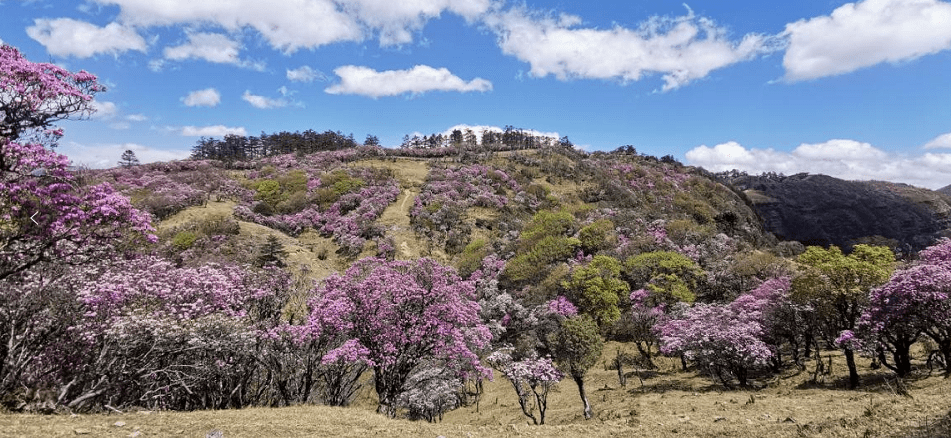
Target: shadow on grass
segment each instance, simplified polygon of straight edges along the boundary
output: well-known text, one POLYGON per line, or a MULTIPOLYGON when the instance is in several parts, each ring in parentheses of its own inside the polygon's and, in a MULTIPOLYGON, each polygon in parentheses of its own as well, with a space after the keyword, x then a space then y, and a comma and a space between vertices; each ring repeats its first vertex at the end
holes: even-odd
POLYGON ((708 379, 690 372, 671 372, 641 371, 641 379, 639 382, 635 373, 629 373, 628 390, 629 394, 650 393, 665 393, 669 391, 677 391, 701 393, 727 391, 729 390, 719 383, 715 383, 708 379), (701 381, 706 382, 702 384, 697 383, 701 381))
POLYGON ((926 438, 951 437, 951 410, 949 413, 935 418, 928 418, 921 422, 916 426, 907 428, 892 436, 907 438, 926 438))
MULTIPOLYGON (((930 376, 926 373, 913 373, 903 378, 899 378, 892 372, 878 372, 870 374, 860 374, 859 386, 854 391, 860 391, 896 395, 908 395, 909 384, 915 382, 926 379, 930 376)), ((849 378, 846 374, 841 376, 825 376, 824 381, 817 382, 811 379, 806 380, 795 387, 798 389, 818 389, 848 391, 852 391, 849 387, 849 378)))

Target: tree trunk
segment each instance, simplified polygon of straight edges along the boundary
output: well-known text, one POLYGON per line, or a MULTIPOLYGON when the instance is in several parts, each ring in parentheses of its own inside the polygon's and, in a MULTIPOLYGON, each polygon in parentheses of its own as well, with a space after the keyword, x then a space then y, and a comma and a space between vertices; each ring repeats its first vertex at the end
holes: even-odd
POLYGON ((586 393, 584 387, 584 375, 574 375, 573 378, 578 387, 580 396, 583 402, 584 408, 583 414, 585 419, 590 419, 593 415, 591 406, 587 398, 586 393))
POLYGON ((853 350, 850 348, 845 348, 844 351, 847 364, 849 371, 849 389, 857 389, 859 382, 859 374, 858 376, 853 350))

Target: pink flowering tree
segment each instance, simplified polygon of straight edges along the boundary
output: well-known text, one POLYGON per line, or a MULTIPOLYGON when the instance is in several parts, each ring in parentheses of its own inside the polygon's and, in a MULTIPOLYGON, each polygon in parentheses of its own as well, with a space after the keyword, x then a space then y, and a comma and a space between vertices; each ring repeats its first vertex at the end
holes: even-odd
POLYGON ((74 322, 63 342, 48 346, 37 361, 52 366, 48 375, 58 383, 59 403, 73 409, 92 409, 105 403, 115 406, 141 406, 171 409, 217 409, 242 407, 258 402, 262 386, 254 383, 259 365, 268 353, 264 335, 281 324, 282 311, 289 297, 289 276, 277 270, 253 271, 246 267, 207 265, 196 268, 177 268, 171 262, 153 257, 143 257, 111 264, 103 269, 89 269, 77 280, 76 296, 83 310, 83 317, 74 322), (62 366, 65 356, 77 363, 62 366), (70 346, 74 352, 65 354, 70 346))
POLYGON ((345 334, 346 342, 326 354, 324 361, 342 358, 346 361, 365 363, 373 369, 375 389, 379 397, 378 411, 395 417, 399 394, 405 391, 407 380, 425 364, 435 361, 452 370, 463 380, 473 373, 489 375, 490 371, 481 365, 477 353, 491 341, 491 335, 487 327, 481 323, 472 283, 461 280, 454 270, 429 259, 408 262, 367 258, 356 262, 342 275, 332 275, 315 291, 310 319, 312 325, 322 330, 345 334))
POLYGON ((763 367, 778 354, 778 327, 787 322, 778 318, 782 313, 777 311, 787 304, 790 285, 789 279, 784 277, 766 281, 756 288, 728 304, 697 304, 685 311, 680 315, 660 318, 654 329, 660 340, 660 351, 665 354, 680 354, 685 359, 693 362, 702 370, 729 387, 734 379, 742 386, 747 386, 749 372, 756 368, 763 367))
POLYGON ((485 360, 502 373, 512 385, 518 398, 519 405, 524 415, 532 420, 535 425, 544 424, 547 407, 547 398, 550 391, 558 382, 564 378, 564 374, 556 368, 551 358, 540 358, 534 353, 520 360, 515 360, 512 356, 513 348, 503 348, 493 353, 485 360), (534 415, 537 408, 538 416, 534 415))
POLYGON ((896 271, 885 285, 870 292, 868 305, 860 318, 856 332, 846 331, 838 338, 838 343, 864 349, 868 353, 875 354, 883 365, 903 377, 911 373, 911 360, 910 347, 923 335, 927 335, 937 343, 939 351, 946 360, 951 352, 951 265, 951 240, 945 240, 922 251, 918 262, 912 266, 896 271))
POLYGON ((105 91, 105 87, 98 83, 95 76, 84 71, 73 73, 49 63, 35 63, 25 59, 17 49, 8 45, 0 44, 0 111, 3 117, 0 121, 0 136, 14 142, 30 132, 45 130, 58 121, 70 118, 88 116, 94 111, 90 103, 96 93, 105 91))
POLYGON ((130 229, 154 240, 148 216, 133 208, 128 200, 106 184, 83 188, 68 169, 68 159, 45 148, 40 139, 52 145, 63 133, 51 124, 63 119, 88 115, 92 111, 90 104, 94 94, 105 89, 87 72, 72 73, 51 64, 29 62, 12 46, 0 45, 0 168, 0 280, 29 269, 42 262, 65 260, 75 264, 109 252, 119 238, 130 229))
POLYGON ((52 124, 69 117, 81 118, 93 112, 90 103, 94 94, 104 90, 93 75, 85 72, 72 73, 54 65, 27 61, 16 48, 0 44, 0 309, 0 387, 1 394, 19 385, 32 369, 43 366, 37 358, 39 351, 59 339, 70 320, 76 316, 67 285, 60 283, 71 270, 66 266, 87 265, 111 256, 132 238, 155 240, 149 216, 136 209, 108 184, 85 186, 68 167, 69 159, 48 149, 63 133, 52 124))

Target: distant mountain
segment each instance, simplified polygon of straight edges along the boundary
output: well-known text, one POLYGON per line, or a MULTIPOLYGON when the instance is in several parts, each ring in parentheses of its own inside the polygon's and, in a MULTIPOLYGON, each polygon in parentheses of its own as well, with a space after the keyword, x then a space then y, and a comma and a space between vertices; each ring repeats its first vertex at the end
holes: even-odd
POLYGON ((732 172, 718 174, 719 179, 732 185, 746 194, 763 220, 766 228, 781 239, 796 240, 808 245, 836 245, 844 247, 857 243, 871 243, 888 244, 904 252, 917 251, 931 244, 938 238, 951 235, 951 187, 935 191, 902 184, 876 181, 847 181, 824 175, 798 174, 790 176, 771 174, 755 176, 732 172))
POLYGON ((936 191, 945 195, 951 196, 951 185, 947 185, 949 186, 946 186, 936 190, 936 191))

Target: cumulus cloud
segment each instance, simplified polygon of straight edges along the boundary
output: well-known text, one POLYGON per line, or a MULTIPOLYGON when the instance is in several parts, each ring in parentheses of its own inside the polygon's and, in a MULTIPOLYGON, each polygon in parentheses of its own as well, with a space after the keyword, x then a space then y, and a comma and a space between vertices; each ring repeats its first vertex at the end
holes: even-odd
POLYGON ((181 136, 198 137, 222 137, 229 134, 241 136, 246 136, 247 133, 244 127, 229 127, 222 125, 214 125, 201 127, 191 126, 186 126, 181 129, 181 136))
POLYGON ((405 44, 413 41, 413 33, 420 30, 428 20, 439 16, 444 10, 472 20, 488 10, 492 4, 492 0, 442 0, 405 2, 386 0, 357 0, 348 3, 345 10, 353 16, 367 28, 375 30, 378 34, 381 45, 405 44))
POLYGON ((491 6, 493 0, 438 0, 403 2, 388 0, 354 0, 346 2, 331 0, 274 0, 267 2, 248 0, 225 1, 165 0, 93 0, 99 4, 119 6, 119 20, 137 26, 165 26, 183 24, 212 23, 230 30, 237 30, 247 27, 255 29, 275 48, 290 53, 303 48, 311 48, 342 41, 361 41, 371 36, 378 36, 381 45, 411 43, 414 33, 420 30, 428 20, 438 17, 444 12, 456 14, 471 20, 483 13, 491 6))
POLYGON ((246 90, 242 96, 242 99, 258 109, 271 109, 284 107, 288 105, 288 101, 284 99, 274 99, 259 95, 254 95, 246 90))
POLYGON ((927 188, 936 189, 951 183, 951 153, 927 153, 917 157, 900 155, 886 152, 867 143, 845 139, 834 139, 821 143, 800 145, 790 152, 767 149, 747 148, 733 141, 710 147, 702 144, 686 153, 686 162, 716 172, 736 169, 755 174, 766 172, 775 172, 789 175, 803 172, 828 175, 848 180, 882 180, 900 182, 927 188))
POLYGON ((492 85, 490 81, 480 78, 476 78, 468 82, 454 75, 446 68, 437 69, 429 66, 419 65, 407 70, 399 70, 377 71, 367 67, 348 65, 334 69, 334 73, 340 77, 340 82, 325 89, 328 94, 354 94, 377 98, 383 96, 394 96, 406 93, 416 95, 431 91, 483 92, 492 90, 492 85))
POLYGON ((225 35, 213 33, 190 33, 188 36, 188 42, 178 46, 168 47, 163 50, 165 58, 173 60, 200 59, 215 63, 239 64, 241 59, 239 59, 240 47, 239 43, 231 39, 225 35))
POLYGON ((57 147, 57 152, 67 156, 74 165, 92 168, 108 168, 115 167, 123 152, 131 149, 142 164, 160 161, 167 161, 185 159, 191 155, 189 150, 174 150, 158 149, 134 143, 106 144, 85 145, 74 142, 68 142, 57 147))
POLYGON ((110 120, 116 117, 119 111, 117 106, 114 102, 94 100, 90 102, 90 106, 94 111, 90 117, 97 120, 110 120))
POLYGON ((773 38, 751 33, 737 41, 731 40, 726 29, 717 25, 712 20, 695 16, 688 8, 688 14, 680 17, 653 17, 634 29, 617 26, 610 29, 580 28, 580 18, 567 15, 556 17, 533 14, 523 9, 515 8, 504 12, 487 16, 486 21, 499 37, 499 45, 504 52, 530 64, 530 74, 536 77, 552 75, 561 80, 577 78, 588 79, 615 79, 623 81, 637 81, 650 74, 662 74, 664 91, 674 89, 706 76, 714 70, 751 59, 761 54, 778 49, 773 38))
POLYGON ((109 53, 116 54, 130 50, 144 52, 148 49, 146 42, 133 28, 116 23, 111 23, 102 28, 86 22, 65 18, 56 19, 36 19, 33 26, 27 27, 26 32, 30 37, 46 47, 47 51, 54 56, 75 56, 81 58, 89 57, 101 53, 109 53))
POLYGON ((789 81, 798 81, 843 74, 884 62, 896 63, 910 60, 951 48, 951 3, 935 0, 867 0, 860 2, 846 4, 834 10, 830 15, 801 20, 787 25, 784 34, 789 42, 783 61, 786 70, 785 79, 789 81))
POLYGON ((951 132, 949 132, 938 136, 927 143, 923 146, 926 149, 947 148, 951 148, 951 132))
POLYGON ((319 79, 324 80, 326 79, 325 75, 321 72, 305 65, 295 69, 290 69, 286 70, 286 75, 287 79, 292 81, 309 83, 319 79))
POLYGON ((209 88, 205 89, 190 92, 189 94, 181 99, 186 106, 193 107, 199 106, 210 107, 215 107, 220 103, 221 97, 219 92, 214 88, 209 88))

